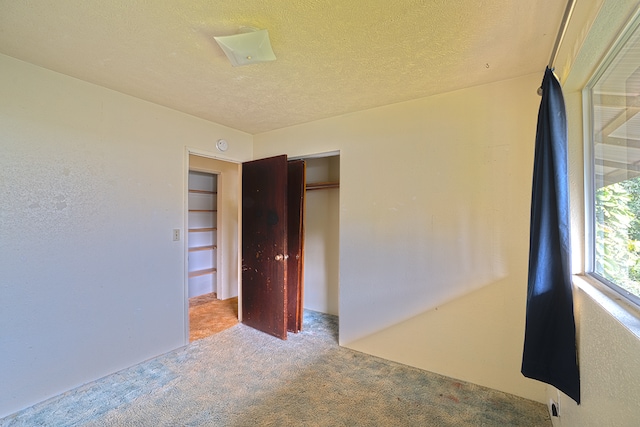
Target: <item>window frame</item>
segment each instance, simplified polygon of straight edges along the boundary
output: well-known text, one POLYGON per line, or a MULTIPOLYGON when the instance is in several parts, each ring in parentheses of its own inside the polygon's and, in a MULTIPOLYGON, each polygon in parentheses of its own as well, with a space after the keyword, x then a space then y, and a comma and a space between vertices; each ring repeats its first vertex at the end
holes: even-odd
POLYGON ((594 120, 593 89, 614 61, 620 52, 635 33, 640 30, 640 11, 637 11, 622 28, 612 44, 607 50, 602 60, 597 66, 582 91, 584 150, 584 179, 585 249, 585 274, 622 297, 636 308, 640 310, 640 296, 631 293, 595 272, 596 241, 595 220, 595 149, 594 120))

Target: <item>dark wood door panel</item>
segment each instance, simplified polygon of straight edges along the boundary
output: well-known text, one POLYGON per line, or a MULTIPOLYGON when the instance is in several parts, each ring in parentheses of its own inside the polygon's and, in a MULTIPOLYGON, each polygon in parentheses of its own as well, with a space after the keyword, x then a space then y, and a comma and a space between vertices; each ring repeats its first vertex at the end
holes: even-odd
POLYGON ((286 203, 287 197, 288 167, 286 155, 244 163, 242 177, 242 299, 243 323, 269 334, 285 339, 287 334, 287 208, 286 203))
POLYGON ((288 316, 287 325, 289 331, 296 332, 302 330, 303 300, 303 275, 304 219, 305 177, 306 169, 304 160, 297 160, 288 162, 288 195, 287 199, 288 211, 288 228, 287 295, 287 312, 288 316))

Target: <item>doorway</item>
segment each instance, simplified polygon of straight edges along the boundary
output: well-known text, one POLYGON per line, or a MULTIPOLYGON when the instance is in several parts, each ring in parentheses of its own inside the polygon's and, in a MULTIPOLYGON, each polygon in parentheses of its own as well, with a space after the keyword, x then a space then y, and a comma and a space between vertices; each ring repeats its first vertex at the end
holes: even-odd
MULTIPOLYGON (((243 322, 263 331, 282 338, 286 337, 287 332, 302 329, 302 308, 338 315, 339 263, 339 176, 340 164, 338 155, 315 156, 311 158, 289 159, 291 165, 301 161, 306 165, 303 180, 310 195, 302 198, 308 203, 306 208, 288 206, 284 218, 292 218, 291 212, 304 212, 304 236, 302 254, 310 250, 309 256, 299 260, 304 264, 304 268, 298 267, 298 271, 304 271, 304 293, 298 293, 298 301, 291 309, 288 303, 296 301, 296 296, 289 294, 293 274, 281 264, 291 264, 297 258, 287 246, 294 245, 283 236, 294 236, 292 223, 288 225, 289 232, 280 229, 282 215, 279 210, 288 198, 276 190, 282 187, 281 181, 290 181, 286 186, 292 189, 299 180, 286 175, 287 155, 245 162, 243 172, 243 218, 248 221, 243 222, 243 250, 247 252, 243 261, 243 313, 243 322), (290 313, 297 313, 300 324, 295 328, 290 321, 285 327, 285 318, 290 313), (245 177, 250 168, 251 172, 245 177)), ((298 198, 289 194, 288 199, 292 200, 298 198)))
POLYGON ((239 316, 238 309, 238 194, 239 164, 189 153, 187 193, 186 254, 187 275, 188 325, 187 332, 190 342, 215 334, 238 323, 239 316))
POLYGON ((285 340, 289 331, 296 333, 302 329, 303 257, 305 174, 305 162, 301 160, 288 160, 286 154, 242 163, 242 301, 243 323, 254 328, 285 340))
MULTIPOLYGON (((305 218, 305 259, 304 278, 305 286, 303 308, 338 316, 339 262, 339 203, 340 157, 339 152, 297 157, 307 162, 307 206, 305 218)), ((216 174, 218 178, 217 246, 217 292, 216 301, 226 301, 231 298, 238 297, 242 271, 240 260, 241 220, 240 203, 242 198, 240 184, 241 163, 214 158, 207 153, 201 152, 196 153, 190 150, 186 169, 196 171, 216 174)), ((242 308, 237 306, 238 315, 233 317, 233 321, 242 320, 242 308)), ((185 285, 185 310, 188 310, 188 291, 185 285)), ((185 323, 187 338, 189 335, 189 319, 185 323)))
POLYGON ((339 316, 339 246, 340 182, 340 157, 338 152, 324 155, 305 157, 307 178, 306 195, 305 224, 305 261, 304 280, 305 284, 304 303, 304 309, 339 316))

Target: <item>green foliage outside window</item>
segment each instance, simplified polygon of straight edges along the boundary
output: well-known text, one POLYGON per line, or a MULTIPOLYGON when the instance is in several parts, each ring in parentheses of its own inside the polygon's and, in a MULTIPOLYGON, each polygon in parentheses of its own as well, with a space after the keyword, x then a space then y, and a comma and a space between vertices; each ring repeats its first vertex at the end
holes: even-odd
POLYGON ((595 214, 596 218, 596 237, 595 272, 621 288, 635 295, 640 297, 640 177, 599 188, 596 192, 595 214))

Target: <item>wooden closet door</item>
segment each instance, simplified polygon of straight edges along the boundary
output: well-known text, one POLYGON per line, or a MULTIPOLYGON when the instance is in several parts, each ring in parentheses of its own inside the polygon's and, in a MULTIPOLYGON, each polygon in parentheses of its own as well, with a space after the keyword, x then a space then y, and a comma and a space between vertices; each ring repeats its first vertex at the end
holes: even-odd
POLYGON ((287 155, 243 163, 242 171, 242 303, 243 323, 269 334, 286 340, 287 334, 287 193, 288 172, 287 155))
POLYGON ((303 288, 304 276, 303 272, 304 258, 303 248, 304 244, 304 216, 306 175, 306 164, 302 159, 288 162, 288 198, 287 202, 288 210, 288 252, 289 256, 287 262, 287 312, 288 316, 287 325, 289 331, 296 332, 302 330, 303 307, 303 288))

